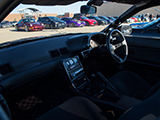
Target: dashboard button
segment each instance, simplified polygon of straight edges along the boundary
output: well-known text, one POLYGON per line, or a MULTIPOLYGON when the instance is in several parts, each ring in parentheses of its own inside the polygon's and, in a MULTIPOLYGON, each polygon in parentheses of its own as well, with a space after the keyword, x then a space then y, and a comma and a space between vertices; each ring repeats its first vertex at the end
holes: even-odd
POLYGON ((70 63, 67 61, 66 62, 66 63, 69 67, 70 63))
POLYGON ((73 60, 69 60, 70 65, 73 65, 74 64, 73 60))
POLYGON ((77 58, 73 58, 73 60, 76 64, 78 60, 77 59, 77 58))

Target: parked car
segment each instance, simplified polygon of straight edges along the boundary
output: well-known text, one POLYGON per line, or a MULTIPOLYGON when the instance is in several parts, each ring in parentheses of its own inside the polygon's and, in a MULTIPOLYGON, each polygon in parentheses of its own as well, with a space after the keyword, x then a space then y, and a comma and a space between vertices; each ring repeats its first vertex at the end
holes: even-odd
POLYGON ((153 37, 159 37, 160 35, 160 30, 159 32, 160 26, 160 18, 158 19, 148 23, 137 26, 132 26, 132 31, 131 35, 142 36, 153 36, 151 37, 155 36, 153 37))
POLYGON ((98 25, 106 25, 107 24, 106 21, 105 21, 100 18, 96 16, 88 16, 89 19, 93 19, 97 21, 98 23, 98 25))
POLYGON ((86 26, 91 26, 98 25, 98 22, 96 20, 90 19, 84 16, 78 15, 77 15, 73 17, 73 19, 77 19, 81 21, 84 21, 86 24, 86 26))
POLYGON ((136 21, 133 19, 129 18, 124 22, 127 23, 134 23, 136 21))
POLYGON ((26 32, 31 31, 42 31, 44 27, 42 23, 36 22, 35 23, 35 19, 23 19, 19 20, 19 22, 15 25, 15 29, 16 31, 21 30, 25 30, 26 32))
POLYGON ((0 28, 7 28, 12 26, 10 22, 8 21, 2 21, 0 24, 0 28))
POLYGON ((105 21, 106 21, 107 25, 108 24, 112 22, 110 19, 105 16, 97 16, 100 18, 105 21))
POLYGON ((38 22, 43 23, 46 29, 47 28, 52 28, 50 29, 57 28, 63 28, 63 29, 67 26, 66 22, 56 17, 52 16, 49 16, 45 17, 40 17, 38 18, 38 22))
POLYGON ((15 26, 17 23, 17 21, 11 21, 10 23, 12 27, 16 27, 15 26))
POLYGON ((69 17, 65 17, 65 18, 60 19, 64 21, 65 21, 68 27, 82 27, 86 25, 87 24, 83 21, 77 20, 78 19, 73 19, 69 17))
POLYGON ((138 19, 139 18, 133 17, 129 18, 133 20, 133 22, 139 22, 138 19))
POLYGON ((108 16, 106 17, 109 18, 111 22, 114 22, 116 19, 114 17, 108 16))
POLYGON ((10 23, 10 27, 14 27, 12 23, 13 22, 8 22, 10 23))
POLYGON ((116 19, 119 17, 117 16, 112 16, 116 19))
MULTIPOLYGON (((72 28, 60 30, 46 30, 43 32, 15 32, 12 28, 0 29, 1 42, 0 47, 0 120, 159 120, 160 118, 160 37, 145 36, 143 37, 131 35, 124 36, 122 32, 118 30, 119 26, 128 18, 141 11, 146 12, 148 8, 160 5, 159 0, 107 0, 107 5, 112 1, 117 3, 117 4, 113 4, 113 9, 119 3, 128 4, 126 11, 120 15, 118 19, 106 26, 83 27, 78 32, 79 28, 72 28), (87 29, 91 30, 88 33, 87 29), (12 39, 16 36, 16 39, 12 39)), ((76 2, 82 0, 1 0, 0 5, 0 22, 15 8, 30 4, 31 4, 30 8, 35 5, 48 5, 48 9, 52 12, 54 6, 58 5, 58 12, 65 11, 71 9, 75 10, 71 3, 76 3, 76 9, 78 7, 76 2), (59 8, 60 5, 65 5, 64 9, 59 8)), ((93 4, 97 5, 101 8, 106 9, 106 12, 114 13, 114 11, 108 11, 108 8, 99 5, 106 3, 100 0, 90 0, 81 7, 81 12, 84 14, 95 14, 97 9, 93 4)), ((160 30, 158 23, 157 25, 157 31, 160 30)), ((30 23, 29 27, 34 27, 30 23)))

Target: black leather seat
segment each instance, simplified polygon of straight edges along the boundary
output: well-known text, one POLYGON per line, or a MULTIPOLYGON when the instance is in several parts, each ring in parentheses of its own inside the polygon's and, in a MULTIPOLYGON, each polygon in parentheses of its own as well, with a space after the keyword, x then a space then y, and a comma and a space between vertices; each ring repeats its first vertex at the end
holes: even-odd
POLYGON ((125 95, 137 98, 141 100, 143 100, 151 96, 160 89, 160 83, 159 83, 152 87, 150 84, 138 75, 132 72, 128 71, 123 71, 118 73, 112 77, 108 79, 111 84, 115 87, 120 95, 125 95))
MULTIPOLYGON (((74 97, 57 107, 51 110, 43 115, 39 118, 36 120, 107 120, 107 118, 100 108, 93 103, 89 100, 85 98, 81 97, 74 97)), ((151 97, 145 100, 132 108, 122 115, 120 116, 119 120, 160 120, 160 98, 160 89, 158 92, 151 97)))

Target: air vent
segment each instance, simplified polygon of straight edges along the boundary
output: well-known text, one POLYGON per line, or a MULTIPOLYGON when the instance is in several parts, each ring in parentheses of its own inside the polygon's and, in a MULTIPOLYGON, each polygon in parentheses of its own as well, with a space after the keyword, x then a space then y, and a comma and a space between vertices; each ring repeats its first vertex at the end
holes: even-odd
POLYGON ((8 63, 6 64, 0 65, 0 74, 3 75, 10 73, 14 71, 10 64, 8 63))
POLYGON ((60 56, 60 52, 57 50, 53 50, 49 52, 51 53, 50 54, 52 58, 60 56))
POLYGON ((59 49, 59 50, 62 56, 63 55, 68 54, 68 51, 66 47, 64 48, 59 49))

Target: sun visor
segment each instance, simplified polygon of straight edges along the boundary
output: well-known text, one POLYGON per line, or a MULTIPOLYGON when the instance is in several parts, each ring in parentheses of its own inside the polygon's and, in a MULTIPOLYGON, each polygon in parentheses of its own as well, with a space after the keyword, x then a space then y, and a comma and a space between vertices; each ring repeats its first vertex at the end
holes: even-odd
POLYGON ((152 0, 105 0, 107 1, 119 3, 132 4, 138 4, 143 3, 147 3, 151 1, 154 1, 152 0))
MULTIPOLYGON (((66 5, 80 1, 89 1, 87 0, 22 0, 22 3, 25 4, 29 4, 44 5, 66 5)), ((137 4, 142 2, 146 2, 147 3, 149 1, 155 1, 153 0, 104 0, 107 1, 120 3, 133 4, 137 4)), ((96 0, 91 0, 94 1, 98 1, 96 0)))
MULTIPOLYGON (((88 0, 22 0, 21 3, 24 4, 28 4, 43 5, 68 5, 76 2, 83 1, 90 1, 88 0)), ((104 0, 106 3, 107 1, 110 2, 122 3, 129 4, 140 4, 145 5, 143 4, 149 3, 151 7, 152 6, 160 5, 160 4, 159 0, 104 0)), ((99 1, 97 0, 91 0, 94 1, 99 1)))
POLYGON ((20 3, 25 4, 30 4, 43 5, 66 5, 74 3, 80 1, 88 1, 86 0, 24 0, 20 3))

